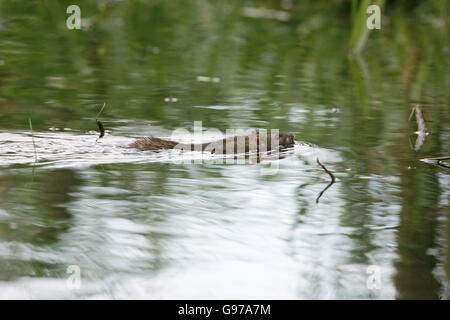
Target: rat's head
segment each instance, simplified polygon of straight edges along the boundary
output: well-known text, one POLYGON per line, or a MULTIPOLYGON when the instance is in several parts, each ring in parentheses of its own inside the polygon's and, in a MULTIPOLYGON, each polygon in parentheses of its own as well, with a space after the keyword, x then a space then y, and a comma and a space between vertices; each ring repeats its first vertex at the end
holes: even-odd
POLYGON ((293 134, 289 134, 281 133, 279 135, 279 145, 286 147, 293 146, 295 143, 295 138, 293 134))

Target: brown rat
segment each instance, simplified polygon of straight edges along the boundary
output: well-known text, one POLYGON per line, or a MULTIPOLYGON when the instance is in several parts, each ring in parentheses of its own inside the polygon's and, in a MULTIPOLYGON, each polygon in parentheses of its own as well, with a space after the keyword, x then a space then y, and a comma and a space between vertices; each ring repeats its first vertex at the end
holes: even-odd
POLYGON ((152 150, 178 149, 196 151, 205 151, 218 154, 235 153, 240 153, 252 151, 262 152, 272 150, 279 146, 284 148, 291 147, 295 144, 295 138, 293 134, 285 133, 273 134, 275 139, 279 140, 272 145, 272 134, 261 134, 257 132, 246 136, 237 136, 200 144, 187 144, 151 137, 142 138, 135 141, 128 146, 130 148, 136 148, 143 151, 152 150), (227 152, 227 148, 234 149, 232 152, 227 152))

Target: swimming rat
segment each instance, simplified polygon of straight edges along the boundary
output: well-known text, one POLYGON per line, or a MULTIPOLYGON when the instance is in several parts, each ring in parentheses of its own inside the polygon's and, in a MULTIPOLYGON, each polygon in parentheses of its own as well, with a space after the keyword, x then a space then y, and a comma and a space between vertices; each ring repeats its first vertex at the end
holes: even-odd
POLYGON ((204 151, 218 154, 237 153, 253 151, 262 152, 272 150, 279 146, 280 147, 285 148, 292 147, 295 143, 295 138, 293 134, 287 133, 277 133, 273 134, 273 138, 279 140, 272 144, 272 134, 261 134, 258 132, 245 136, 237 136, 200 144, 186 144, 154 137, 147 137, 136 140, 127 147, 134 148, 144 151, 151 150, 180 149, 194 151, 204 151), (229 147, 230 152, 226 152, 229 147))

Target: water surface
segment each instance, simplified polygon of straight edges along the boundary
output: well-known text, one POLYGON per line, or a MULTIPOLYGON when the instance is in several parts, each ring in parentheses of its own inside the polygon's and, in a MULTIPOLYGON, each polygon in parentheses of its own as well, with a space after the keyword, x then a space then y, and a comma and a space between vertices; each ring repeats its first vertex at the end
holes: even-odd
POLYGON ((0 5, 0 298, 38 299, 222 298, 277 299, 448 299, 450 274, 450 170, 421 162, 420 158, 450 155, 449 52, 447 12, 436 4, 425 4, 406 12, 388 6, 381 31, 374 31, 361 55, 353 58, 347 53, 351 26, 349 6, 327 1, 327 6, 296 4, 291 8, 259 1, 216 2, 156 1, 80 1, 84 30, 66 29, 66 1, 51 1, 44 4, 3 1, 0 5), (171 152, 151 153, 125 148, 135 138, 150 135, 186 139, 194 132, 194 121, 201 121, 206 140, 216 138, 228 128, 263 128, 295 133, 298 144, 280 159, 269 158, 247 164, 183 163, 171 152), (411 107, 419 103, 429 132, 420 148, 416 148, 416 119, 408 120, 411 107), (67 284, 67 268, 73 264, 81 269, 81 288, 72 290, 67 284), (104 101, 107 105, 100 118, 108 132, 99 141, 95 117, 104 101), (335 175, 337 181, 316 200, 331 178, 316 162, 317 158, 335 175), (374 288, 370 279, 374 269, 380 277, 374 288), (272 11, 254 11, 262 7, 272 11))

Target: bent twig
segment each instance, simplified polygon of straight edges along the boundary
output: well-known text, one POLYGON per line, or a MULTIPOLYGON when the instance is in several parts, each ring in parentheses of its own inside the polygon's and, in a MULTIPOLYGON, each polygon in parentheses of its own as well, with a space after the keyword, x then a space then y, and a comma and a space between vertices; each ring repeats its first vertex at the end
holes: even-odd
POLYGON ((105 107, 106 104, 105 101, 101 109, 97 115, 96 117, 96 121, 97 125, 99 128, 100 134, 96 141, 104 136, 105 130, 103 124, 98 119, 99 116, 105 107))
POLYGON ((31 134, 34 151, 35 157, 35 164, 38 161, 36 147, 33 134, 33 130, 32 125, 31 118, 28 118, 29 126, 31 134))
POLYGON ((319 200, 325 191, 329 188, 335 183, 335 176, 322 164, 321 163, 317 157, 317 162, 331 178, 331 182, 321 191, 316 200, 316 203, 319 203, 319 200))
POLYGON ((411 113, 408 120, 409 121, 411 120, 413 113, 415 114, 416 122, 417 122, 418 130, 416 131, 417 137, 414 149, 416 151, 420 150, 424 142, 426 135, 428 134, 425 125, 425 123, 423 115, 418 105, 415 105, 412 109, 411 113))

